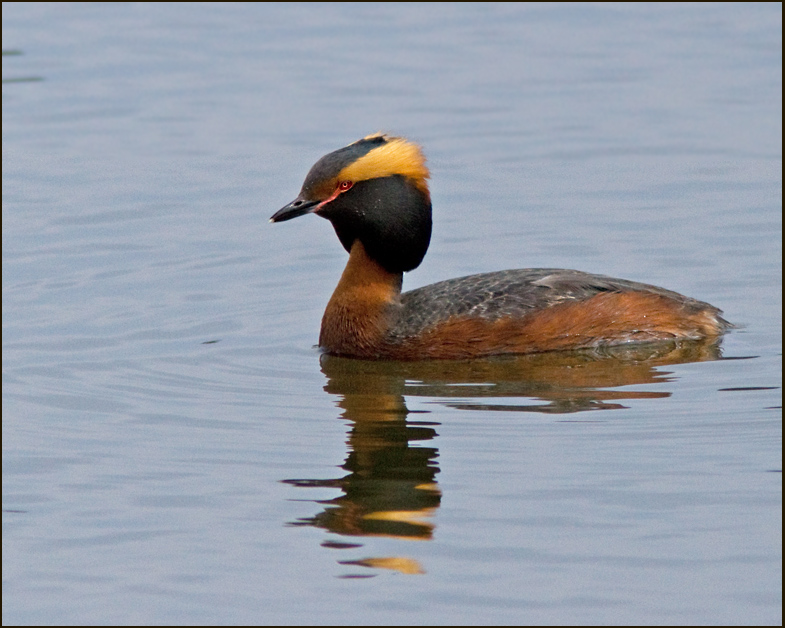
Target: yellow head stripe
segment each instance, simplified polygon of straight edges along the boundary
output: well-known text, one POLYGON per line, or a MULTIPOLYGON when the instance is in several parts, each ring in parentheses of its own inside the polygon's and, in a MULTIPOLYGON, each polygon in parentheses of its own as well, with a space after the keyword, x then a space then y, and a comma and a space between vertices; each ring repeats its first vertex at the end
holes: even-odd
POLYGON ((429 176, 429 171, 425 164, 425 158, 419 146, 402 138, 390 137, 387 142, 372 150, 354 162, 344 167, 338 176, 338 180, 347 180, 355 182, 395 175, 401 175, 412 179, 417 186, 427 190, 426 180, 429 176))

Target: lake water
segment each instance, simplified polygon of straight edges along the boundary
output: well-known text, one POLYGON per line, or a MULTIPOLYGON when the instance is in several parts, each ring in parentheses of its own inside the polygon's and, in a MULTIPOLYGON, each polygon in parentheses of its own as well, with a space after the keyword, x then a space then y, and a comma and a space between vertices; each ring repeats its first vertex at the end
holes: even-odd
POLYGON ((781 624, 781 273, 782 125, 781 4, 227 4, 3 3, 3 620, 5 624, 781 624), (403 134, 424 145, 433 177, 434 237, 424 264, 404 279, 408 289, 454 276, 514 267, 572 267, 652 283, 712 302, 737 326, 719 346, 704 343, 578 355, 549 355, 452 363, 370 363, 322 357, 315 348, 321 314, 347 258, 328 222, 313 217, 271 226, 267 218, 295 197, 309 168, 320 156, 378 129, 403 134))

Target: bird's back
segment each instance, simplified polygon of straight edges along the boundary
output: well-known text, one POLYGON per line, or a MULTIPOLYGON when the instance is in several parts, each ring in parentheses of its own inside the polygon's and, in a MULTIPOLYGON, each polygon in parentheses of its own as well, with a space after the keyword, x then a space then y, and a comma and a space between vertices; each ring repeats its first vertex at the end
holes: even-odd
POLYGON ((439 282, 401 294, 388 335, 389 343, 405 358, 409 352, 438 357, 470 357, 478 355, 573 349, 623 343, 718 335, 730 326, 720 315, 720 310, 708 304, 656 286, 572 270, 556 269, 517 269, 467 276, 439 282))

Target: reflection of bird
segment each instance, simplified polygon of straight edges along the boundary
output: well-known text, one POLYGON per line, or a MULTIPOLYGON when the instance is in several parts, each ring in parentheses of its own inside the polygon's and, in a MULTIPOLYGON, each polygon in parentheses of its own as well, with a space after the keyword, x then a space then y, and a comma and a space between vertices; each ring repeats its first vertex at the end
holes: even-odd
POLYGON ((671 339, 720 336, 730 326, 713 306, 655 286, 571 270, 549 269, 506 270, 448 280, 401 294, 402 274, 419 266, 429 246, 431 231, 431 204, 427 181, 429 173, 419 146, 399 137, 376 133, 322 157, 309 171, 299 196, 272 216, 271 222, 281 222, 311 212, 330 220, 344 248, 350 253, 349 261, 323 315, 319 344, 327 353, 361 358, 414 360, 433 358, 459 358, 575 349, 671 339))

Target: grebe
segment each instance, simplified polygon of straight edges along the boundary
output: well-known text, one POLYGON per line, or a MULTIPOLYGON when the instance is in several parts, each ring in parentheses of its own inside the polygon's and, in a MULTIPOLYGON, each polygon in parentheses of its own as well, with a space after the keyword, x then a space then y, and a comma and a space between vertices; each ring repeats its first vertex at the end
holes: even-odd
POLYGON ((401 294, 403 273, 418 267, 428 250, 432 227, 430 194, 427 183, 429 174, 421 148, 403 137, 373 134, 322 157, 309 171, 298 197, 273 215, 270 222, 282 222, 311 212, 329 220, 350 258, 328 305, 322 320, 319 345, 328 354, 367 359, 417 360, 426 359, 461 359, 497 355, 580 349, 677 339, 698 339, 722 335, 730 326, 715 306, 655 286, 572 270, 556 269, 521 269, 479 274, 443 281, 401 294))

